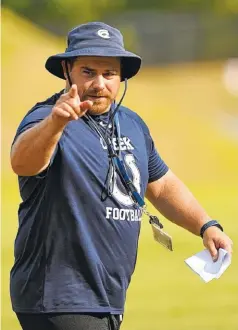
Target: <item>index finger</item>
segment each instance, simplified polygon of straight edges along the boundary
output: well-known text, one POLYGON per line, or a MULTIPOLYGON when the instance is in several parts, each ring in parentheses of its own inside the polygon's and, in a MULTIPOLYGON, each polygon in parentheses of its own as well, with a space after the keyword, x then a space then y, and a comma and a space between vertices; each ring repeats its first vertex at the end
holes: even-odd
POLYGON ((68 93, 71 98, 74 98, 78 96, 78 92, 77 85, 75 84, 73 84, 70 89, 68 93))

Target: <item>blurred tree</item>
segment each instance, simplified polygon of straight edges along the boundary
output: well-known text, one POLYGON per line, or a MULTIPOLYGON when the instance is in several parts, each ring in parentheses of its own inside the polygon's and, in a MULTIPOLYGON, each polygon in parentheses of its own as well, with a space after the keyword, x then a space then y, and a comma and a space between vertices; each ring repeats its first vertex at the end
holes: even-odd
POLYGON ((55 33, 64 35, 66 31, 76 25, 89 21, 101 20, 104 17, 121 11, 124 7, 126 3, 126 0, 86 0, 49 0, 3 0, 1 4, 27 17, 35 23, 40 25, 55 33))
POLYGON ((221 11, 224 13, 234 12, 238 12, 238 0, 168 0, 146 0, 148 1, 140 0, 126 0, 126 8, 134 10, 135 9, 139 10, 152 9, 168 10, 181 11, 206 11, 214 12, 221 11))
POLYGON ((89 21, 102 20, 115 14, 128 10, 147 10, 156 9, 160 10, 185 11, 196 12, 200 11, 205 12, 214 12, 220 14, 238 13, 238 0, 159 0, 96 0, 31 0, 3 0, 2 4, 27 17, 36 23, 58 34, 64 35, 66 31, 75 25, 89 21))

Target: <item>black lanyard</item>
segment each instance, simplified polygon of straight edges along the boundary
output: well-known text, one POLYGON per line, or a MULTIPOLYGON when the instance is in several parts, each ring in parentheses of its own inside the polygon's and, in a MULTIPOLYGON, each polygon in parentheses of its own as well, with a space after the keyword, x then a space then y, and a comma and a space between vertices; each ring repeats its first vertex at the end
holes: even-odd
POLYGON ((86 115, 89 125, 96 131, 107 147, 109 160, 109 167, 111 167, 111 171, 109 168, 110 177, 109 175, 110 187, 109 195, 111 195, 114 184, 115 175, 110 172, 116 170, 121 179, 122 182, 129 195, 132 199, 135 204, 140 207, 144 207, 145 203, 144 201, 136 189, 128 174, 124 163, 121 157, 120 144, 120 126, 118 117, 118 113, 114 117, 114 124, 116 125, 119 150, 118 155, 113 147, 112 140, 114 135, 115 131, 112 127, 112 132, 111 136, 107 134, 107 128, 105 135, 99 126, 91 117, 86 115))
MULTIPOLYGON (((113 161, 117 169, 118 173, 128 192, 135 204, 142 208, 146 205, 144 201, 138 192, 133 183, 129 177, 128 173, 127 173, 125 165, 121 157, 120 148, 119 150, 119 155, 113 158, 113 161)), ((120 145, 120 125, 118 115, 117 113, 114 118, 116 127, 117 129, 117 134, 119 142, 119 147, 120 145)))
POLYGON ((118 140, 119 150, 118 155, 113 148, 112 139, 115 133, 113 128, 110 137, 107 133, 107 128, 105 135, 99 126, 90 116, 86 115, 85 116, 88 120, 89 126, 97 132, 100 137, 107 147, 108 152, 109 164, 109 169, 106 182, 110 181, 107 187, 107 195, 112 196, 113 189, 115 177, 115 170, 116 170, 121 179, 122 182, 129 195, 132 199, 135 205, 145 213, 149 218, 151 223, 156 223, 160 228, 164 228, 163 227, 159 220, 156 216, 152 216, 146 209, 146 205, 143 199, 138 192, 130 178, 128 174, 124 163, 121 157, 120 144, 120 126, 119 121, 118 114, 115 114, 114 119, 115 125, 117 129, 117 136, 118 140))

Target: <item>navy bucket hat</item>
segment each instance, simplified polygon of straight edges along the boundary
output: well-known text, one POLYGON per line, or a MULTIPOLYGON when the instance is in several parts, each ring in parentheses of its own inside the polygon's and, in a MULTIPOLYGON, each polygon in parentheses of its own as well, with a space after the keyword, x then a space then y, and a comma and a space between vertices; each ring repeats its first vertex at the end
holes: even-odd
POLYGON ((68 37, 68 46, 65 51, 65 53, 54 55, 47 59, 45 66, 48 71, 59 78, 65 79, 61 62, 74 57, 85 56, 110 57, 117 57, 121 59, 121 80, 123 81, 136 75, 140 68, 141 64, 141 58, 135 54, 125 50, 123 40, 123 36, 119 30, 101 22, 91 22, 85 24, 79 25, 69 32, 68 37))

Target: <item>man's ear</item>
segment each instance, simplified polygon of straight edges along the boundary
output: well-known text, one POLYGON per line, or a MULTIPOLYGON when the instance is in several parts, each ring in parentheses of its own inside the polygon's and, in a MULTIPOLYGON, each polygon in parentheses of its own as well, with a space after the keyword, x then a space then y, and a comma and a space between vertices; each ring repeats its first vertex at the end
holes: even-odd
POLYGON ((67 80, 66 67, 66 62, 64 59, 61 63, 62 66, 65 79, 67 80))

